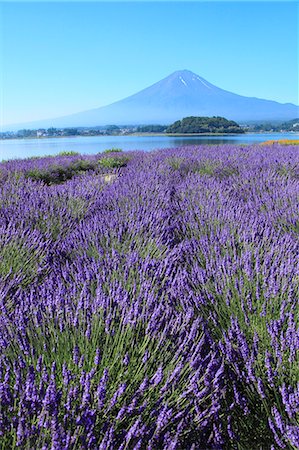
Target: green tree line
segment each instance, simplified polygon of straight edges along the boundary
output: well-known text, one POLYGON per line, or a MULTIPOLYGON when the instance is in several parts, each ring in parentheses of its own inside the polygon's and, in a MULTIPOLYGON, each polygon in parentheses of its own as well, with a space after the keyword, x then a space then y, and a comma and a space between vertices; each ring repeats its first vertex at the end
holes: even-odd
POLYGON ((191 116, 182 119, 175 122, 166 129, 166 133, 177 133, 181 134, 188 133, 244 133, 244 130, 234 121, 226 119, 222 117, 201 117, 191 116))

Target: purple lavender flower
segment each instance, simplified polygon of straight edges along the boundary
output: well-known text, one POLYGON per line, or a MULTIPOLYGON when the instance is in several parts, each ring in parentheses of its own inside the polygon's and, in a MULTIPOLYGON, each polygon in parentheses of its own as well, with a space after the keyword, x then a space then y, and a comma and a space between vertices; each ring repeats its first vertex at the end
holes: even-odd
POLYGON ((131 152, 128 165, 110 173, 117 176, 109 183, 98 160, 108 155, 64 156, 0 163, 0 440, 26 448, 34 445, 43 449, 94 448, 170 448, 203 449, 254 445, 272 448, 299 447, 297 419, 299 404, 296 365, 298 350, 298 281, 299 277, 298 208, 299 153, 297 147, 274 145, 269 148, 261 146, 192 146, 149 153, 131 152), (52 181, 33 180, 34 175, 50 176, 52 181), (55 185, 65 175, 73 177, 55 185))
POLYGON ((128 353, 126 353, 123 359, 123 363, 125 367, 126 366, 127 367, 130 361, 130 358, 128 353))
POLYGON ((159 384, 162 381, 163 377, 163 370, 161 366, 157 369, 157 371, 156 372, 151 379, 150 382, 152 384, 155 386, 159 384))

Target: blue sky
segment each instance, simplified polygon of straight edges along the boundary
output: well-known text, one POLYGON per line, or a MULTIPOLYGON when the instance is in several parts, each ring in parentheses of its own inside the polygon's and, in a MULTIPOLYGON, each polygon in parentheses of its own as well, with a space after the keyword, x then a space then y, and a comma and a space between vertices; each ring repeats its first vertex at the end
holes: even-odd
POLYGON ((131 2, 47 2, 0 1, 0 63, 2 68, 0 77, 1 112, 0 119, 3 125, 60 116, 105 105, 130 95, 160 80, 176 70, 189 69, 221 88, 243 95, 252 96, 286 102, 298 103, 298 3, 293 1, 275 2, 215 2, 141 1, 131 2))

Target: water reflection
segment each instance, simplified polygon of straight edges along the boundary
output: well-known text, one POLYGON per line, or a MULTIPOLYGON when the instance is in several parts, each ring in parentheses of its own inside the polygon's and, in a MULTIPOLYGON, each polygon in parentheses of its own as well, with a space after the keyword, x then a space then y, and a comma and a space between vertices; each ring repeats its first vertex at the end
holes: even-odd
POLYGON ((0 161, 4 159, 24 158, 34 156, 54 155, 62 151, 74 151, 84 154, 93 154, 104 151, 106 149, 116 147, 125 150, 139 150, 148 151, 165 148, 192 145, 250 144, 262 142, 267 140, 290 139, 299 139, 299 133, 267 133, 263 134, 252 134, 221 136, 188 136, 184 137, 180 136, 175 137, 163 136, 105 136, 83 137, 56 138, 12 140, 0 140, 0 161))

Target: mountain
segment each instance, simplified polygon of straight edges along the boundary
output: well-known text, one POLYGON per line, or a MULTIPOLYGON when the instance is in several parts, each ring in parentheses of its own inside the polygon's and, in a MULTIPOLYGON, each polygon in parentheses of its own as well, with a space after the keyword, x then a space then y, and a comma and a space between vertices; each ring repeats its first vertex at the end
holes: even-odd
POLYGON ((35 122, 25 125, 29 128, 46 127, 64 127, 95 126, 111 124, 143 124, 156 123, 167 124, 187 116, 220 116, 240 122, 249 121, 268 121, 292 119, 299 116, 299 107, 290 103, 283 104, 273 101, 238 95, 215 86, 203 78, 188 70, 182 70, 173 73, 160 81, 133 95, 109 105, 91 110, 78 113, 56 119, 35 122))

